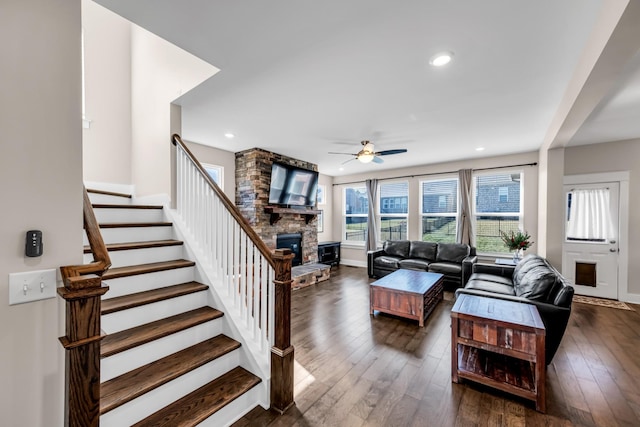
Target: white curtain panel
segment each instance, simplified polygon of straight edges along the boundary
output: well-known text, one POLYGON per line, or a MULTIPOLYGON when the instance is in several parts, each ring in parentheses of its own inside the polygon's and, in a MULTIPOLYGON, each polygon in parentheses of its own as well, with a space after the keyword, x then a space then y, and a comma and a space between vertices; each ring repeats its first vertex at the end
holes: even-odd
POLYGON ((579 189, 571 191, 571 204, 569 212, 566 235, 568 239, 591 240, 605 240, 610 236, 611 228, 610 200, 609 189, 579 189))

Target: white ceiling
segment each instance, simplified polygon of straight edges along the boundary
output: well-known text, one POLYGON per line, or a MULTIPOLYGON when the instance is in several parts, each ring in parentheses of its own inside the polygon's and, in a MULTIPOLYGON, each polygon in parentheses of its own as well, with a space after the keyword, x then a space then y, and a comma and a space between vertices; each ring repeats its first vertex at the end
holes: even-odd
MULTIPOLYGON (((278 0, 267 2, 260 0, 190 0, 97 0, 101 4, 221 69, 216 75, 176 101, 183 106, 183 139, 235 152, 256 147, 318 164, 320 172, 333 176, 447 161, 537 150, 545 139, 583 54, 606 0, 458 0, 409 0, 394 2, 387 0, 278 0), (348 156, 326 154, 330 151, 357 153, 362 139, 371 139, 379 150, 407 148, 409 153, 384 157, 384 164, 362 164, 353 160, 339 169, 348 156), (445 49, 455 52, 454 61, 443 68, 432 68, 427 62, 432 55, 445 49), (224 137, 226 131, 237 135, 231 140, 224 137)), ((640 54, 631 58, 614 90, 601 101, 569 144, 580 144, 640 137, 640 54)))

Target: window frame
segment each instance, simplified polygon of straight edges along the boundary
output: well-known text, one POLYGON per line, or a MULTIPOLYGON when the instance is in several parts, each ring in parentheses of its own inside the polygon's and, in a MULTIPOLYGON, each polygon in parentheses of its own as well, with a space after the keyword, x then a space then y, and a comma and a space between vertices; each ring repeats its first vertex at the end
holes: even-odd
MULTIPOLYGON (((404 239, 390 239, 393 240, 405 240, 409 239, 410 232, 409 225, 409 204, 410 186, 408 180, 389 180, 381 183, 379 182, 377 187, 376 220, 378 226, 377 231, 380 238, 379 245, 386 240, 382 238, 383 233, 382 228, 382 218, 393 218, 404 219, 406 224, 406 235, 404 239), (397 184, 406 184, 406 213, 382 213, 383 206, 382 199, 382 187, 386 185, 393 185, 397 184)), ((386 209, 395 209, 396 205, 395 200, 405 196, 393 196, 384 201, 388 201, 386 209)), ((402 201, 400 200, 400 208, 402 208, 402 201)))
POLYGON ((347 189, 363 189, 366 196, 366 186, 364 182, 360 184, 351 184, 343 186, 342 197, 342 207, 341 209, 342 217, 341 238, 340 236, 341 245, 345 246, 349 246, 364 247, 366 234, 365 235, 362 240, 346 240, 347 232, 347 218, 368 218, 368 212, 363 214, 347 214, 347 189))
MULTIPOLYGON (((434 179, 424 179, 419 181, 419 205, 418 209, 419 219, 419 237, 422 242, 424 234, 424 217, 453 217, 456 223, 456 232, 454 236, 453 242, 457 241, 456 240, 458 224, 458 213, 460 209, 460 184, 458 176, 454 175, 450 175, 434 179), (423 212, 424 202, 424 194, 423 187, 424 183, 441 182, 444 181, 456 181, 456 194, 455 198, 456 202, 456 212, 447 212, 427 213, 423 212)), ((437 203, 440 204, 440 199, 437 203)))
POLYGON ((224 191, 224 167, 220 165, 218 165, 207 163, 201 163, 203 167, 207 173, 210 178, 217 184, 220 189, 224 191), (210 176, 209 169, 217 170, 218 171, 219 181, 221 182, 216 182, 214 178, 210 176))
MULTIPOLYGON (((487 217, 518 217, 518 229, 524 232, 524 170, 519 168, 506 168, 499 170, 495 169, 473 173, 473 177, 472 192, 471 196, 473 201, 472 206, 472 219, 474 223, 474 229, 477 253, 481 255, 490 256, 503 257, 511 252, 507 248, 502 252, 484 252, 478 248, 478 216, 487 217), (478 199, 477 188, 478 188, 477 181, 479 177, 507 175, 515 175, 520 174, 519 189, 519 212, 506 211, 502 212, 477 212, 478 199)), ((507 194, 507 201, 502 203, 509 203, 510 196, 507 194)), ((498 193, 500 187, 498 186, 498 193)))

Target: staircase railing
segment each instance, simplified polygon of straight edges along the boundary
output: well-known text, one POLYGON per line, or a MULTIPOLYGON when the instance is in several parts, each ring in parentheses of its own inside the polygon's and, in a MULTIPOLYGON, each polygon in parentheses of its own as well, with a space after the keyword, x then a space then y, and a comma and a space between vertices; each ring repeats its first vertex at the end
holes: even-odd
POLYGON ((257 350, 263 364, 271 367, 271 407, 279 411, 285 411, 293 402, 293 347, 290 340, 291 261, 293 257, 288 250, 276 250, 274 255, 249 224, 237 208, 211 178, 178 135, 173 135, 172 142, 176 146, 175 165, 176 180, 175 185, 175 209, 188 233, 197 241, 205 258, 204 263, 198 262, 206 271, 210 271, 217 280, 214 289, 231 304, 232 317, 240 323, 235 325, 247 332, 244 336, 250 340, 250 347, 257 350))
POLYGON ((101 297, 109 288, 102 284, 101 275, 112 265, 102 238, 86 189, 84 189, 83 202, 83 213, 84 227, 94 259, 90 264, 65 266, 60 267, 64 286, 57 289, 58 293, 66 302, 66 335, 59 339, 66 351, 65 398, 65 425, 72 427, 98 426, 100 409, 100 342, 102 338, 100 326, 101 297))

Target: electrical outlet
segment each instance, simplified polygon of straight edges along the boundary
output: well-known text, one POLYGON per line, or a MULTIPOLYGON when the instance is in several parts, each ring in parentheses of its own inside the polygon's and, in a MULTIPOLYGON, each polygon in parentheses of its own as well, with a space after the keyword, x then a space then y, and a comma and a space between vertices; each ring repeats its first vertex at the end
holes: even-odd
POLYGON ((9 274, 9 305, 19 304, 39 300, 56 297, 56 269, 50 269, 48 270, 42 270, 19 273, 13 273, 9 274))

